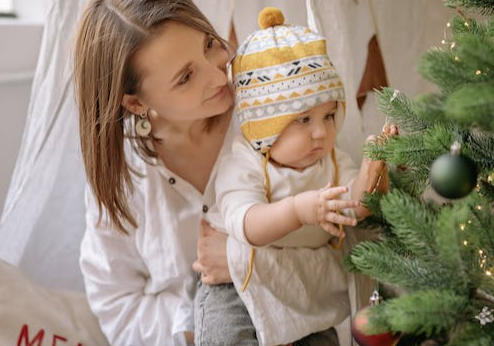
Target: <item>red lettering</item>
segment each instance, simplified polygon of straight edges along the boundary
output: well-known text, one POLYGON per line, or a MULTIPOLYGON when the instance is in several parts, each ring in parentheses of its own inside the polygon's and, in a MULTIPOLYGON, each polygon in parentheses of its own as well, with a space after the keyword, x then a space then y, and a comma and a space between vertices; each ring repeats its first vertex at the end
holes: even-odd
POLYGON ((25 323, 22 328, 19 337, 18 341, 17 346, 24 346, 22 345, 29 346, 34 346, 36 341, 38 342, 37 346, 41 346, 41 344, 43 340, 44 334, 44 330, 42 329, 40 330, 32 342, 30 341, 29 340, 29 336, 28 327, 25 323))
POLYGON ((58 341, 56 340, 67 341, 67 339, 63 337, 56 335, 53 336, 53 341, 52 346, 56 346, 57 342, 58 341))

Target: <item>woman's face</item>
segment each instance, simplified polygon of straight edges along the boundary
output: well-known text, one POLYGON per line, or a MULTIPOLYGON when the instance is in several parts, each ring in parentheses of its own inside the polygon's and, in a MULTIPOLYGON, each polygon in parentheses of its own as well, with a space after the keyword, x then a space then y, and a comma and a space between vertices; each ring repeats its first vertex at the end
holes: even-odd
POLYGON ((272 160, 282 165, 296 169, 303 169, 312 165, 330 153, 335 143, 336 133, 334 118, 337 108, 337 104, 334 100, 315 107, 301 114, 285 128, 275 142, 270 150, 270 155, 272 160))
POLYGON ((144 106, 146 111, 149 107, 158 113, 158 117, 172 123, 187 122, 208 118, 225 112, 231 107, 233 100, 232 94, 228 84, 226 69, 228 54, 218 41, 208 34, 174 21, 168 21, 163 26, 159 34, 136 53, 132 61, 141 81, 139 92, 137 96, 139 103, 144 106))

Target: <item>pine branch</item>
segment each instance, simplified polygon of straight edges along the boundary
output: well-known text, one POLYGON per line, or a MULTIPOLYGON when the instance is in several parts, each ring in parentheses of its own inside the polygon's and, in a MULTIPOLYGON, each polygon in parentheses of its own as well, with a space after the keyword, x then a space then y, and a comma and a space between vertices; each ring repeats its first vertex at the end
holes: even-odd
POLYGON ((462 137, 462 153, 465 155, 470 157, 477 165, 478 170, 481 172, 483 171, 490 172, 494 170, 494 134, 492 133, 466 132, 462 137))
POLYGON ((396 123, 400 129, 408 133, 412 133, 423 130, 427 127, 427 123, 417 117, 413 109, 411 101, 402 93, 391 88, 384 88, 381 90, 375 90, 379 110, 391 118, 392 122, 396 123))
POLYGON ((494 295, 492 295, 480 289, 477 289, 475 292, 475 298, 476 298, 480 300, 488 302, 494 305, 494 295))
POLYGON ((494 341, 491 331, 485 328, 482 328, 478 322, 470 322, 464 324, 457 329, 452 335, 450 340, 447 344, 447 346, 492 346, 494 341))
POLYGON ((494 0, 447 0, 446 3, 448 6, 453 7, 459 6, 467 8, 472 8, 480 12, 480 13, 488 15, 494 12, 494 0))
POLYGON ((449 278, 450 273, 446 271, 435 263, 426 261, 412 257, 406 257, 392 250, 388 244, 368 241, 356 246, 349 255, 349 260, 352 264, 352 267, 356 268, 361 272, 382 282, 398 286, 412 291, 422 289, 426 287, 433 288, 450 288, 450 283, 444 278, 449 278))
POLYGON ((452 328, 461 317, 463 311, 468 305, 468 301, 463 297, 458 295, 454 292, 446 290, 425 290, 414 293, 394 299, 389 300, 376 306, 370 307, 369 332, 374 334, 388 331, 418 334, 423 333, 430 336, 452 328))
POLYGON ((427 204, 418 199, 415 199, 410 195, 398 190, 394 190, 385 196, 381 202, 382 212, 384 216, 392 226, 392 231, 402 243, 404 247, 419 257, 423 257, 428 258, 435 254, 434 246, 435 242, 433 233, 435 222, 434 211, 429 208, 427 204))
POLYGON ((478 81, 475 71, 473 71, 461 61, 456 61, 452 53, 438 48, 433 48, 422 56, 418 70, 424 78, 438 86, 443 94, 448 95, 456 90, 460 86, 478 81))
POLYGON ((453 37, 457 37, 459 35, 463 34, 467 34, 486 37, 489 36, 488 23, 484 24, 465 16, 463 17, 455 17, 451 22, 451 28, 453 37), (469 25, 464 25, 466 21, 469 25))
POLYGON ((468 215, 468 208, 462 206, 455 208, 443 208, 438 216, 436 227, 437 230, 436 235, 437 250, 442 263, 441 263, 450 274, 449 278, 451 287, 462 291, 464 294, 468 292, 469 274, 463 260, 462 255, 463 239, 460 238, 460 223, 467 223, 468 215))
POLYGON ((416 99, 413 107, 416 114, 418 118, 422 119, 430 124, 443 126, 449 123, 453 124, 451 120, 446 116, 444 104, 445 99, 442 95, 430 94, 425 95, 419 95, 416 99))
MULTIPOLYGON (((453 51, 459 58, 468 69, 476 75, 474 82, 481 82, 479 81, 487 82, 492 81, 494 77, 490 71, 492 71, 494 67, 494 62, 491 60, 494 55, 494 44, 491 37, 481 34, 464 33, 455 35, 455 47, 453 51), (474 72, 480 71, 480 74, 476 73, 474 72)), ((483 23, 478 26, 484 28, 483 23)))
POLYGON ((465 128, 476 127, 484 131, 494 131, 494 85, 487 83, 481 83, 466 85, 451 94, 444 105, 445 111, 442 115, 450 118, 451 120, 456 121, 465 128))

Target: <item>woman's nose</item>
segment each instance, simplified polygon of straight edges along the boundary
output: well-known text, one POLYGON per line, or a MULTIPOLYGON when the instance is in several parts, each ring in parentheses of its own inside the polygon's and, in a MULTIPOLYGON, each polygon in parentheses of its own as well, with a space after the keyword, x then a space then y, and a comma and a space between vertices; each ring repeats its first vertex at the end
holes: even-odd
POLYGON ((214 88, 216 87, 225 85, 228 81, 226 63, 227 65, 227 57, 225 52, 225 59, 221 56, 214 59, 210 60, 208 65, 210 86, 214 88))

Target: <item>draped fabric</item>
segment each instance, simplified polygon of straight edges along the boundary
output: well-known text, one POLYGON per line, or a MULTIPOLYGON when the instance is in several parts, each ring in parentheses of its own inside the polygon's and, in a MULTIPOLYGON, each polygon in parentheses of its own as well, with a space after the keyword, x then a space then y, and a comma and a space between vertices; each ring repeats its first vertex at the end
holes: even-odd
POLYGON ((18 267, 30 277, 43 284, 53 287, 83 290, 83 285, 78 263, 79 245, 84 229, 83 206, 84 171, 80 154, 76 107, 73 94, 72 77, 72 53, 76 23, 85 1, 54 0, 51 4, 45 25, 37 67, 33 82, 26 123, 19 155, 13 174, 0 223, 0 258, 18 267))

